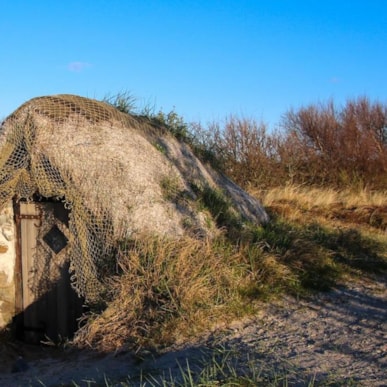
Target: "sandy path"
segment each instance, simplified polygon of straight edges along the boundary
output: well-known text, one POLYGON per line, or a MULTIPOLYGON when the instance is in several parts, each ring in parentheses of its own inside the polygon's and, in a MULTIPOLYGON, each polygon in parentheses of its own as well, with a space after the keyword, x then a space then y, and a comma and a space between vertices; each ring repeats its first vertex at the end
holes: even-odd
POLYGON ((332 380, 340 381, 346 385, 351 384, 369 386, 387 386, 387 291, 386 280, 371 282, 364 282, 340 287, 328 293, 321 294, 308 301, 298 301, 290 298, 282 301, 280 305, 271 306, 265 312, 263 317, 235 326, 234 332, 222 340, 230 347, 239 348, 241 353, 256 353, 259 362, 274 365, 278 369, 285 369, 293 384, 305 385, 311 380, 328 382, 332 380))
MULTIPOLYGON (((254 363, 261 373, 257 379, 264 385, 265 374, 270 380, 277 379, 279 385, 283 385, 285 375, 289 386, 307 386, 313 379, 316 385, 330 385, 334 380, 336 385, 387 386, 387 279, 350 284, 316 296, 309 300, 297 300, 290 297, 262 309, 257 317, 232 323, 225 329, 215 331, 203 338, 195 345, 177 346, 159 354, 144 354, 143 359, 130 353, 105 354, 89 353, 56 353, 49 349, 23 348, 28 369, 17 373, 9 373, 16 357, 4 357, 0 369, 0 386, 51 386, 70 385, 75 380, 79 386, 104 385, 105 376, 112 381, 122 380, 128 374, 133 384, 140 379, 140 374, 157 377, 165 372, 169 376, 169 368, 173 374, 180 374, 178 363, 184 366, 188 357, 191 369, 200 365, 203 357, 221 352, 220 360, 226 353, 230 354, 229 361, 242 372, 248 369, 247 362, 254 363)), ((13 348, 14 355, 21 348, 13 348)))

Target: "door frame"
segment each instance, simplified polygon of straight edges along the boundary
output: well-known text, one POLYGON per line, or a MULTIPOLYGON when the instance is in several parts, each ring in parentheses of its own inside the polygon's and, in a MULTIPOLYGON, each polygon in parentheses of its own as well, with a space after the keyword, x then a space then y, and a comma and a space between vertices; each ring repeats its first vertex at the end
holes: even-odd
MULTIPOLYGON (((15 263, 15 306, 16 316, 14 320, 17 337, 25 341, 37 344, 47 337, 54 342, 64 338, 70 338, 76 331, 78 326, 77 321, 82 315, 84 308, 84 300, 77 295, 71 285, 69 271, 69 258, 66 254, 67 250, 58 252, 50 251, 53 259, 62 254, 64 265, 59 267, 60 277, 52 283, 52 289, 45 294, 36 296, 29 288, 29 268, 35 261, 33 255, 29 255, 28 248, 34 248, 33 236, 23 235, 23 229, 26 234, 31 228, 31 223, 27 226, 28 222, 33 221, 32 226, 43 227, 51 227, 51 223, 47 223, 45 210, 50 211, 55 221, 55 228, 59 221, 62 229, 68 227, 68 215, 70 211, 65 208, 62 201, 44 198, 39 200, 28 202, 36 208, 27 210, 27 214, 22 214, 21 204, 26 202, 13 200, 16 230, 15 263), (64 208, 67 215, 62 217, 64 208), (58 208, 59 216, 54 216, 58 208), (29 246, 26 251, 23 243, 29 246), (64 206, 59 208, 55 205, 64 206), (46 209, 44 203, 48 204, 46 209), (25 294, 27 291, 27 299, 25 294)), ((39 244, 47 247, 47 243, 42 241, 43 237, 39 235, 39 231, 32 231, 36 238, 35 249, 39 244)), ((66 249, 70 248, 66 244, 66 249)))

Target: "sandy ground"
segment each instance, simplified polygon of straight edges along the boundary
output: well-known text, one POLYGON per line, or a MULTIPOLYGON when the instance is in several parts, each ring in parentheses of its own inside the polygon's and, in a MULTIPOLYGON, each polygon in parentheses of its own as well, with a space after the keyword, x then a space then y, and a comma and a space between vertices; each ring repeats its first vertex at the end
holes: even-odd
POLYGON ((0 369, 0 386, 105 386, 108 379, 110 385, 120 386, 120 381, 130 380, 131 385, 141 385, 140 380, 149 380, 145 385, 152 386, 163 375, 181 375, 180 367, 185 368, 188 360, 190 369, 200 371, 204 359, 216 358, 219 363, 226 359, 241 373, 249 371, 248 364, 253 364, 260 372, 257 384, 264 386, 277 379, 275 385, 306 386, 312 381, 316 385, 364 386, 368 387, 387 386, 387 278, 380 278, 372 281, 363 281, 338 287, 327 293, 321 293, 307 300, 299 300, 288 297, 274 304, 263 306, 260 314, 247 320, 233 322, 226 327, 219 328, 201 338, 197 342, 171 348, 159 353, 147 353, 135 354, 123 351, 116 353, 104 354, 89 352, 59 352, 49 348, 14 346, 0 351, 2 358, 0 369), (23 360, 17 360, 18 352, 24 355, 23 360), (15 365, 19 372, 11 372, 15 365))

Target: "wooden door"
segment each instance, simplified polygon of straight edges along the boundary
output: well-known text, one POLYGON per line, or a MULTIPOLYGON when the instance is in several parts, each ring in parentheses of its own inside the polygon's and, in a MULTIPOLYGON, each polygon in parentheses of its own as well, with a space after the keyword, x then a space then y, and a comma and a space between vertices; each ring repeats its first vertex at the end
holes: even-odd
POLYGON ((82 301, 71 287, 69 269, 69 253, 68 212, 61 202, 47 202, 34 203, 20 202, 17 217, 19 228, 20 257, 22 298, 22 318, 18 321, 22 326, 23 337, 25 341, 37 343, 44 341, 52 341, 57 342, 61 339, 71 337, 77 328, 77 320, 82 312, 82 301))

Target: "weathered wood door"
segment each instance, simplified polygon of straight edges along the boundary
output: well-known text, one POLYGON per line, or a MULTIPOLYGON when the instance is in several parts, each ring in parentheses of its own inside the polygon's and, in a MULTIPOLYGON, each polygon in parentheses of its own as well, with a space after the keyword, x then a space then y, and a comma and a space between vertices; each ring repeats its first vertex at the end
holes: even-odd
POLYGON ((38 343, 38 342, 51 340, 56 342, 64 338, 71 337, 77 328, 77 320, 82 312, 82 301, 71 287, 69 269, 69 253, 68 213, 62 202, 47 201, 30 203, 20 202, 16 216, 19 234, 19 247, 21 279, 21 304, 22 311, 18 329, 22 334, 25 341, 38 343))

